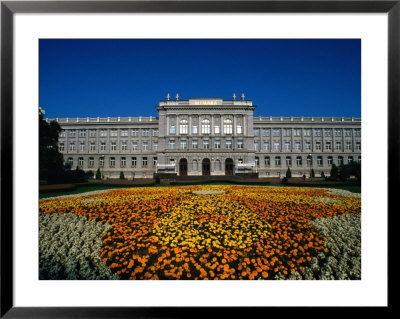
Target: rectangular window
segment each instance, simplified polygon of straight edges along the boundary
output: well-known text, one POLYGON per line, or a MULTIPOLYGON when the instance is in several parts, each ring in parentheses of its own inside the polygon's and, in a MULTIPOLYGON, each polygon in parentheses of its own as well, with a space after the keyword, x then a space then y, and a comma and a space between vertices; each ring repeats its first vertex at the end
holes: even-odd
POLYGON ((143 157, 142 160, 142 167, 147 167, 148 163, 148 161, 147 157, 143 157))
POLYGON ((346 141, 346 150, 351 150, 351 141, 346 141))
POLYGON ((342 135, 341 129, 334 129, 335 138, 336 137, 341 137, 342 135))
POLYGON ((185 140, 181 140, 180 143, 180 148, 183 149, 187 149, 187 141, 185 140))
POLYGON ((153 142, 153 150, 156 150, 154 151, 158 150, 158 142, 153 142))
POLYGON ((157 164, 157 157, 153 157, 153 166, 156 166, 157 164))
POLYGON ((238 140, 237 143, 237 148, 239 149, 243 149, 243 140, 238 140))
POLYGON ((295 149, 299 151, 301 150, 301 142, 300 141, 296 141, 295 144, 295 149))
POLYGON ((143 137, 147 137, 150 136, 150 129, 146 128, 142 129, 142 135, 143 137))
POLYGON ((76 130, 75 129, 71 129, 70 131, 69 129, 69 137, 76 137, 76 130))
POLYGON ((126 166, 126 158, 125 157, 121 157, 120 166, 121 168, 125 168, 126 166))
POLYGON ((311 150, 311 142, 307 142, 309 141, 305 142, 305 149, 307 150, 311 150))
POLYGON ((80 146, 80 150, 81 152, 85 151, 85 143, 82 143, 81 141, 80 146))
POLYGON ((175 149, 175 140, 169 140, 169 149, 175 149))
POLYGON ((175 129, 175 125, 171 125, 170 128, 170 133, 171 135, 175 135, 176 131, 175 129))
POLYGON ((210 147, 209 140, 203 140, 203 148, 205 149, 209 149, 210 147))
POLYGON ((62 130, 59 135, 59 137, 63 138, 66 137, 66 133, 65 130, 62 130))
POLYGON ((192 147, 193 149, 197 149, 198 147, 198 141, 196 140, 192 140, 192 147))
POLYGON ((286 165, 287 167, 291 167, 292 165, 292 161, 291 157, 286 157, 286 165))
POLYGON ((121 141, 121 149, 122 151, 126 151, 127 149, 127 141, 121 141))
POLYGON ((331 131, 333 130, 329 129, 324 129, 324 133, 326 137, 331 137, 331 131))
POLYGON ((327 150, 331 150, 332 149, 331 142, 325 142, 325 149, 327 150))
POLYGON ((278 142, 274 142, 274 150, 280 150, 280 143, 278 142))
POLYGON ((316 137, 320 137, 321 135, 321 129, 314 129, 314 136, 316 137))
POLYGON ((70 151, 75 151, 75 143, 70 143, 69 148, 70 151))
POLYGON ((259 136, 259 130, 260 129, 256 128, 254 130, 253 128, 254 136, 259 136))
POLYGON ((285 141, 285 150, 290 151, 291 147, 290 149, 290 141, 285 141))
POLYGON ((86 137, 86 129, 81 129, 79 132, 79 137, 86 137))
POLYGON ((232 141, 231 140, 227 140, 225 141, 226 149, 232 149, 232 141))
POLYGON ((269 157, 265 157, 264 160, 264 165, 267 167, 271 166, 270 165, 270 157, 268 156, 269 157))
POLYGON ((128 129, 121 129, 121 137, 127 137, 128 135, 128 129))
POLYGON ((281 158, 279 157, 275 157, 275 165, 276 167, 280 167, 281 165, 281 158))
POLYGON ((118 130, 116 129, 111 129, 110 132, 110 137, 117 137, 118 135, 118 130))
POLYGON ((353 130, 349 129, 345 129, 345 136, 347 137, 351 137, 351 131, 353 130))
POLYGON ((90 157, 88 161, 88 166, 89 168, 93 168, 94 166, 94 158, 92 157, 90 157))
POLYGON ((352 163, 353 161, 353 157, 352 156, 348 156, 348 164, 352 163))
POLYGON ((236 132, 236 134, 243 134, 242 126, 241 125, 237 125, 236 132))
POLYGON ((62 152, 63 152, 65 148, 64 143, 59 143, 59 151, 62 152))
POLYGON ((110 160, 110 168, 114 168, 115 166, 115 157, 111 157, 110 160))
POLYGON ((355 129, 355 133, 354 131, 356 137, 360 137, 361 135, 361 129, 357 129, 359 128, 355 129))
POLYGON ((215 126, 214 129, 214 133, 216 134, 220 134, 220 126, 215 126))
POLYGON ((90 137, 96 137, 96 131, 97 133, 96 129, 90 129, 90 134, 89 132, 90 137))
POLYGON ((132 157, 131 160, 131 167, 133 167, 133 168, 137 166, 137 158, 136 157, 132 157))
POLYGON ((111 142, 111 151, 116 151, 117 149, 117 147, 116 142, 111 142))
POLYGON ((72 157, 68 158, 68 161, 67 161, 71 169, 73 166, 73 164, 74 162, 72 157))
POLYGON ((265 141, 263 143, 263 149, 265 150, 269 150, 270 148, 269 142, 265 141))
POLYGON ((291 129, 285 128, 284 131, 284 136, 286 137, 290 137, 291 135, 291 129))
POLYGON ((329 166, 331 166, 333 162, 333 159, 330 155, 327 159, 327 162, 329 166))
POLYGON ((99 165, 100 167, 104 167, 104 157, 100 157, 99 161, 99 165))
POLYGON ((269 137, 270 135, 270 129, 263 128, 262 131, 263 138, 264 137, 269 137))
POLYGON ((318 156, 317 159, 317 166, 322 166, 323 165, 323 161, 321 156, 318 156))
POLYGON ((294 129, 294 136, 296 137, 300 137, 301 135, 301 129, 294 129))
POLYGON ((100 147, 101 151, 105 151, 106 149, 106 143, 105 142, 101 142, 101 143, 100 147))
POLYGON ((311 129, 305 129, 303 130, 304 136, 311 136, 311 129))
POLYGON ((147 151, 149 149, 148 145, 148 141, 143 141, 142 144, 142 149, 143 151, 147 151))
POLYGON ((357 151, 361 151, 361 142, 356 142, 356 149, 357 151))
POLYGON ((254 141, 254 150, 257 151, 259 150, 259 145, 258 141, 254 141))
POLYGON ((192 125, 192 134, 196 134, 197 136, 198 132, 198 128, 195 124, 193 127, 192 125))
POLYGON ((78 162, 79 167, 81 167, 82 168, 84 164, 84 158, 83 157, 79 157, 78 162))
POLYGON ((280 129, 278 128, 274 128, 273 131, 273 136, 275 137, 279 137, 280 135, 280 129))
POLYGON ((100 132, 100 137, 107 137, 107 129, 101 129, 100 132))
POLYGON ((158 136, 159 134, 159 130, 157 129, 153 129, 153 136, 158 136))
POLYGON ((316 142, 315 146, 316 150, 321 150, 321 142, 316 142))
POLYGON ((335 145, 335 149, 337 150, 341 150, 342 146, 341 147, 341 142, 339 141, 337 141, 335 145))
POLYGON ((338 166, 343 165, 343 158, 344 157, 340 156, 338 158, 338 166))
POLYGON ((137 149, 138 151, 138 142, 132 142, 132 150, 136 151, 137 149))
POLYGON ((214 143, 214 148, 216 149, 220 149, 221 147, 221 141, 219 140, 215 140, 214 143))
POLYGON ((131 130, 131 136, 135 137, 139 136, 139 129, 135 128, 131 130))

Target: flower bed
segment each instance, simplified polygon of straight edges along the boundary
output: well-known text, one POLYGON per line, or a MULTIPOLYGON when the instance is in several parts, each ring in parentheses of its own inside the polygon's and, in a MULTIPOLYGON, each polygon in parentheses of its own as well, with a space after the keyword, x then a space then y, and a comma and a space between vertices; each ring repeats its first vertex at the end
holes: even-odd
MULTIPOLYGON (((360 228, 361 199, 357 197, 342 196, 324 189, 269 187, 219 186, 186 186, 166 188, 158 187, 114 190, 83 197, 58 198, 41 201, 39 209, 40 218, 57 215, 63 216, 80 216, 88 223, 95 221, 109 228, 102 234, 97 232, 98 239, 102 236, 102 245, 95 249, 102 261, 97 266, 105 265, 116 277, 106 276, 123 279, 361 279, 360 228), (195 195, 193 191, 210 191, 211 194, 195 195)), ((52 267, 60 267, 56 260, 43 259, 41 254, 40 269, 45 268, 49 272, 52 267)), ((55 246, 69 247, 72 239, 67 236, 59 236, 55 246)), ((51 236, 54 232, 41 225, 41 236, 51 236)), ((48 249, 49 241, 40 241, 41 251, 48 249)), ((82 260, 89 258, 87 254, 83 256, 70 257, 82 260)), ((87 273, 87 278, 79 274, 84 279, 95 278, 87 273)))

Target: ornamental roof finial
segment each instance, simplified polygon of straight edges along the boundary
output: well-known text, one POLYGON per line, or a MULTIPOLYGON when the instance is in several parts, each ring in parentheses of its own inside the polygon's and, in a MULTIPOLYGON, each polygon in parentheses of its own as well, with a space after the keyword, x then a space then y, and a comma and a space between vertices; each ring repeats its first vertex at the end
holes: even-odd
POLYGON ((243 92, 241 96, 242 100, 243 102, 245 98, 245 97, 244 93, 243 92))
POLYGON ((177 92, 176 96, 176 100, 179 100, 179 94, 177 92))
POLYGON ((233 96, 233 100, 236 100, 236 94, 234 92, 233 96))
POLYGON ((167 97, 168 102, 170 99, 170 94, 168 92, 167 97))

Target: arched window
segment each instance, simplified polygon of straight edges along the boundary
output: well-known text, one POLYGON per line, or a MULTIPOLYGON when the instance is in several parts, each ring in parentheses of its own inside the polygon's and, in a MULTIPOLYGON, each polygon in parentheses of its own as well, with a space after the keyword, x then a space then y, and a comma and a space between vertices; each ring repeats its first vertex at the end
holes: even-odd
POLYGON ((203 119, 201 123, 202 123, 201 130, 202 134, 210 134, 210 120, 208 119, 203 119))
POLYGON ((225 119, 224 122, 223 133, 226 134, 232 134, 232 120, 230 119, 225 119))
POLYGON ((188 134, 188 121, 186 119, 182 119, 181 121, 180 119, 180 125, 179 130, 180 134, 188 134))

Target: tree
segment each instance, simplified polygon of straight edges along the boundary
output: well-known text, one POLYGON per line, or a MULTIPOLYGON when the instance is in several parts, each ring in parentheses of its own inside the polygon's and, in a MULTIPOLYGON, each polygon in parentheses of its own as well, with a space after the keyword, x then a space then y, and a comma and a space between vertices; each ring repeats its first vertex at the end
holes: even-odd
POLYGON ((286 173, 286 178, 291 178, 292 176, 291 172, 290 167, 288 167, 286 173))
POLYGON ((339 175, 338 171, 338 167, 334 164, 333 163, 331 169, 330 174, 330 178, 334 180, 338 179, 339 175))
POLYGON ((120 173, 120 177, 121 181, 123 179, 125 179, 123 171, 121 171, 120 173))
POLYGON ((96 172, 96 180, 100 180, 101 178, 101 172, 99 167, 96 172))
POLYGON ((64 173, 63 159, 63 155, 59 152, 58 147, 58 138, 59 134, 62 130, 59 124, 55 121, 47 122, 44 118, 44 113, 39 107, 39 180, 45 180, 49 183, 53 183, 62 182, 65 176, 64 173))
POLYGON ((314 178, 315 176, 315 174, 314 169, 311 169, 311 178, 314 178))

